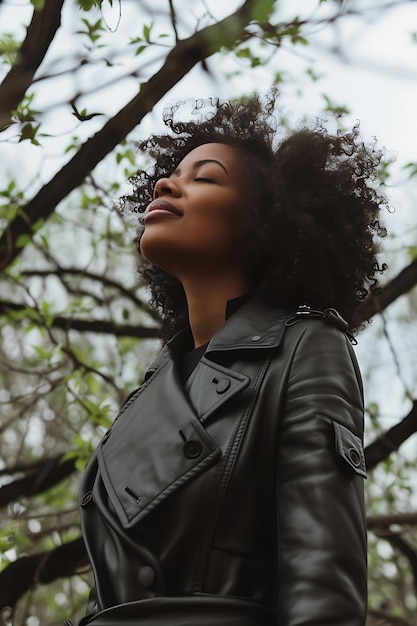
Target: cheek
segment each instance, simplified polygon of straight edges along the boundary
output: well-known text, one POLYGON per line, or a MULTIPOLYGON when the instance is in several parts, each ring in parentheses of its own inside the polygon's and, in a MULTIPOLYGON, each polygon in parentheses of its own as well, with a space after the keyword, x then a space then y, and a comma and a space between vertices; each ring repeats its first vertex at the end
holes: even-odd
POLYGON ((219 238, 224 241, 225 245, 229 245, 235 247, 240 245, 242 241, 243 228, 244 222, 243 208, 240 206, 237 207, 229 208, 220 214, 217 222, 219 238))
POLYGON ((242 229, 244 208, 240 205, 233 204, 224 200, 216 204, 212 204, 206 207, 200 206, 194 211, 184 223, 184 227, 186 227, 186 221, 188 221, 189 228, 193 235, 201 239, 205 234, 207 239, 215 238, 219 240, 230 241, 236 240, 239 236, 242 229))

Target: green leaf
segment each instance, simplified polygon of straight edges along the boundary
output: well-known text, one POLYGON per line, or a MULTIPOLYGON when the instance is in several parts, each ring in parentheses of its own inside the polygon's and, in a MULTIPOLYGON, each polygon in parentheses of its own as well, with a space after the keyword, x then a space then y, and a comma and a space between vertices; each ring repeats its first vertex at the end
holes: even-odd
POLYGON ((36 222, 33 226, 33 231, 36 232, 42 228, 45 223, 45 218, 40 218, 40 219, 36 221, 36 222))
POLYGON ((349 109, 344 105, 339 105, 335 103, 327 96, 323 94, 322 94, 324 99, 326 103, 326 107, 324 109, 325 112, 329 112, 333 113, 338 116, 349 114, 349 109))
POLYGON ((306 71, 306 73, 311 79, 314 82, 318 81, 319 79, 323 77, 323 74, 319 74, 314 71, 313 68, 308 68, 306 71))
POLYGON ((45 5, 45 0, 31 0, 32 5, 34 6, 35 10, 43 10, 45 5))
POLYGON ((298 43, 302 45, 307 46, 308 45, 308 41, 305 37, 297 35, 292 38, 292 43, 296 44, 298 43))
POLYGON ((277 39, 277 43, 279 43, 283 37, 288 37, 291 39, 291 43, 296 44, 308 45, 308 40, 300 34, 303 24, 297 15, 290 24, 281 30, 277 30, 275 37, 277 39))
POLYGON ((54 317, 53 313, 51 311, 52 307, 50 302, 46 301, 42 301, 40 306, 40 310, 44 319, 44 321, 47 327, 51 327, 54 317))
POLYGON ((404 167, 404 169, 406 169, 410 170, 409 173, 410 178, 417 175, 417 162, 408 162, 404 167))
POLYGON ((21 136, 20 137, 19 142, 21 142, 25 140, 30 140, 32 144, 36 145, 40 145, 38 141, 37 141, 35 137, 40 127, 40 124, 36 125, 32 125, 31 123, 26 123, 28 124, 25 124, 21 132, 21 136))
POLYGON ((275 0, 258 0, 255 5, 252 11, 252 20, 260 23, 264 23, 268 21, 273 11, 275 3, 275 0))
POLYGON ((250 58, 251 56, 251 52, 249 48, 247 46, 246 48, 242 48, 236 52, 236 56, 240 58, 250 58))
POLYGON ((49 241, 46 235, 42 234, 41 236, 40 234, 40 239, 43 246, 46 251, 49 251, 50 247, 49 241))
POLYGON ((19 208, 15 205, 11 205, 7 204, 5 205, 1 205, 0 208, 0 218, 5 220, 8 222, 13 220, 16 216, 19 211, 19 208))
POLYGON ((392 160, 382 160, 378 168, 378 176, 382 183, 386 183, 390 176, 391 176, 390 167, 392 164, 392 160))
POLYGON ((88 373, 85 377, 85 382, 88 390, 92 395, 96 396, 99 394, 100 390, 100 384, 95 375, 91 373, 88 373))
POLYGON ((0 36, 0 56, 3 57, 2 62, 5 65, 12 65, 16 59, 16 55, 20 47, 20 43, 15 38, 13 34, 9 33, 5 33, 0 36))
POLYGON ((40 346, 33 346, 33 348, 36 353, 40 359, 45 361, 49 361, 52 355, 52 351, 48 350, 45 349, 40 346))
POLYGON ((79 32, 77 33, 87 35, 93 44, 101 37, 101 32, 105 30, 101 19, 99 19, 94 23, 90 22, 86 17, 81 20, 86 27, 86 30, 77 31, 79 32))
POLYGON ((22 248, 24 247, 31 242, 31 236, 28 234, 21 234, 17 239, 16 243, 16 247, 18 248, 22 248))
POLYGON ((102 0, 77 0, 77 3, 80 8, 85 11, 88 11, 94 6, 100 7, 102 3, 102 0))
POLYGON ((408 248, 408 253, 412 261, 417 260, 417 246, 412 246, 408 248))
POLYGON ((153 21, 150 25, 146 25, 146 23, 143 28, 143 37, 147 43, 151 43, 150 38, 150 34, 154 24, 153 21))
POLYGON ((366 409, 371 418, 372 419, 376 419, 380 414, 380 409, 379 405, 375 402, 371 402, 367 405, 366 409))
MULTIPOLYGON (((55 508, 59 510, 64 510, 68 505, 68 490, 65 480, 57 485, 55 485, 43 493, 41 497, 43 500, 55 508)), ((51 547, 55 547, 53 543, 51 547)))

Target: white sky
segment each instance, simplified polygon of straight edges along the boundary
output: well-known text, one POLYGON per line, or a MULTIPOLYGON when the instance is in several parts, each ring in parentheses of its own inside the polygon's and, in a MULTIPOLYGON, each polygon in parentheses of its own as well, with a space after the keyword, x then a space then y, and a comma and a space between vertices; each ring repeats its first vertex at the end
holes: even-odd
MULTIPOLYGON (((351 112, 347 124, 359 119, 366 137, 376 136, 392 155, 398 157, 398 166, 416 159, 417 117, 415 113, 417 98, 417 44, 411 41, 411 33, 417 30, 417 2, 409 2, 384 13, 382 19, 369 18, 369 23, 355 17, 345 16, 336 29, 309 25, 305 33, 311 45, 295 47, 285 43, 267 67, 254 70, 242 77, 224 81, 217 69, 218 57, 209 60, 209 66, 215 76, 214 82, 197 67, 169 93, 133 134, 144 136, 160 125, 160 114, 164 104, 188 97, 219 96, 227 99, 254 89, 267 90, 273 71, 283 71, 289 78, 282 87, 281 107, 294 121, 306 115, 315 116, 324 106, 323 94, 329 95, 333 102, 347 106, 351 112), (347 63, 340 56, 328 53, 328 47, 337 46, 340 41, 349 58, 347 63), (310 66, 323 77, 315 83, 305 80, 305 69, 310 66), (305 97, 296 97, 301 87, 305 97)), ((45 180, 69 158, 61 154, 66 132, 73 130, 76 135, 88 131, 92 135, 104 121, 99 117, 88 126, 77 127, 75 119, 61 108, 48 116, 45 131, 58 136, 56 141, 48 140, 49 166, 43 169, 45 180)), ((80 100, 78 106, 111 114, 116 111, 137 92, 136 81, 124 81, 80 100)), ((42 109, 68 94, 101 81, 102 65, 97 65, 87 71, 76 86, 67 75, 49 90, 40 84, 35 105, 42 109)), ((317 11, 317 0, 280 0, 277 18, 281 22, 296 15, 318 21, 335 11, 333 3, 324 1, 317 11)), ((0 31, 24 33, 23 23, 28 23, 32 8, 26 0, 4 0, 0 7, 0 31)), ((78 26, 67 3, 62 24, 55 45, 62 60, 54 65, 54 70, 68 67, 74 47, 74 40, 71 34, 78 26)), ((140 34, 141 26, 131 28, 138 20, 136 2, 122 2, 122 17, 116 33, 109 33, 107 39, 120 47, 131 37, 140 34)), ((240 5, 238 1, 206 0, 215 17, 221 18, 240 5)), ((48 159, 48 155, 28 144, 25 153, 26 167, 35 172, 40 159, 48 159)), ((11 169, 23 152, 21 145, 15 150, 8 144, 6 162, 11 169)), ((117 25, 118 3, 114 2, 112 10, 105 6, 105 17, 110 27, 117 25)), ((167 0, 152 0, 153 11, 166 10, 167 0)), ((193 24, 192 11, 179 11, 179 18, 193 24)), ((167 30, 161 20, 155 19, 154 32, 167 30)), ((377 0, 360 0, 361 7, 380 4, 377 0)), ((354 7, 357 1, 351 0, 343 4, 346 11, 354 7)), ((229 61, 225 63, 232 71, 238 68, 238 63, 229 61)), ((178 0, 174 4, 180 9, 190 3, 178 0)), ((0 144, 0 154, 4 154, 4 144, 0 144)), ((11 138, 13 129, 3 138, 11 138)), ((119 70, 114 67, 113 76, 119 70)), ((53 48, 48 58, 52 58, 53 48)))

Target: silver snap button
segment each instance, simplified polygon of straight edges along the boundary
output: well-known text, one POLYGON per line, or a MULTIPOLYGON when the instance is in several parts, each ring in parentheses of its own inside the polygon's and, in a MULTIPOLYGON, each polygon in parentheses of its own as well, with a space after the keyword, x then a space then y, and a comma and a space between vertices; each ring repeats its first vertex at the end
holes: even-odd
POLYGON ((255 335, 252 337, 252 341, 254 342, 258 342, 263 338, 259 335, 255 335))

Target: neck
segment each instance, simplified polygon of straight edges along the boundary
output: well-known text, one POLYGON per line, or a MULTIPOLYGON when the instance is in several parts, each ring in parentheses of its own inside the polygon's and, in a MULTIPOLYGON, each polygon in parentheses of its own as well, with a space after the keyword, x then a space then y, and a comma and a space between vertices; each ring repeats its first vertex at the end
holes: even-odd
POLYGON ((238 297, 247 293, 249 287, 245 278, 240 275, 232 278, 228 276, 221 277, 217 276, 186 280, 182 281, 187 301, 189 322, 194 342, 194 347, 196 348, 208 342, 221 327, 224 323, 226 318, 226 308, 228 300, 238 297))

